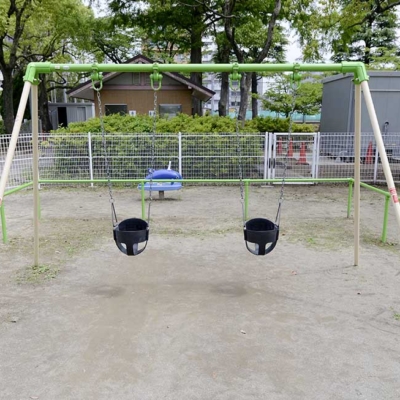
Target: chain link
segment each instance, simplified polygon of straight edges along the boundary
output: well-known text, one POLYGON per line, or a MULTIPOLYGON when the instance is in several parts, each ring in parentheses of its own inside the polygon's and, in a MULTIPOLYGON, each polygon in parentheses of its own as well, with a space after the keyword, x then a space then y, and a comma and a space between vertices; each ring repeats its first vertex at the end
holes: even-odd
POLYGON ((107 147, 105 133, 104 120, 102 110, 102 104, 101 99, 100 90, 97 90, 97 96, 99 113, 100 125, 102 136, 102 141, 104 157, 106 170, 106 174, 107 178, 109 194, 111 207, 112 219, 113 226, 117 225, 118 223, 114 204, 114 200, 112 190, 112 186, 110 168, 108 155, 107 151, 107 147))
POLYGON ((298 85, 293 79, 292 86, 292 105, 291 110, 289 116, 289 122, 287 142, 287 149, 284 160, 284 168, 281 186, 277 212, 275 222, 278 227, 280 223, 280 218, 282 205, 284 200, 284 191, 287 169, 288 163, 291 138, 293 122, 293 116, 295 109, 298 85))
MULTIPOLYGON (((239 113, 238 100, 237 102, 238 96, 238 88, 232 88, 231 88, 235 95, 234 98, 235 105, 236 133, 237 145, 238 167, 239 181, 241 201, 242 211, 243 226, 245 226, 246 221, 245 220, 245 212, 244 191, 243 174, 242 157, 242 153, 240 140, 239 123, 239 113)), ((238 86, 240 86, 240 81, 238 81, 238 86)))

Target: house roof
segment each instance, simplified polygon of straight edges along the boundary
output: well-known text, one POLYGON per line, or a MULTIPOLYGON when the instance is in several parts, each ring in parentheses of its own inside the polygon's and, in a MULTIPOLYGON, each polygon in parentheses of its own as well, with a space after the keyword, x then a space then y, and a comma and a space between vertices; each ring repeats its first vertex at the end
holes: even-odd
MULTIPOLYGON (((162 74, 188 87, 188 89, 192 89, 192 95, 197 98, 203 101, 208 101, 216 93, 202 85, 199 85, 179 73, 167 72, 162 72, 162 74)), ((90 79, 67 91, 67 94, 72 97, 85 99, 94 101, 94 91, 92 88, 92 81, 90 79)), ((151 64, 155 62, 147 57, 142 55, 138 55, 123 63, 128 64, 138 63, 151 64)), ((108 72, 103 75, 103 83, 108 81, 123 73, 119 72, 108 72)))

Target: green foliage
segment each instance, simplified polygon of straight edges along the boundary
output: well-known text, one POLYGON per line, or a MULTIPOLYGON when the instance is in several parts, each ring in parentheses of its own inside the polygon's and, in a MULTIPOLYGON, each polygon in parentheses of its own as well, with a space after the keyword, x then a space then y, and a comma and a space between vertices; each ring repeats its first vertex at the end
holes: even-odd
POLYGON ((287 118, 292 111, 301 113, 302 114, 312 115, 317 113, 320 111, 322 100, 322 83, 320 82, 321 76, 319 75, 305 75, 296 90, 293 89, 293 85, 291 75, 287 74, 276 74, 270 89, 263 95, 263 105, 265 109, 284 114, 287 118), (293 103, 294 95, 296 96, 294 105, 293 103))
MULTIPOLYGON (((277 133, 284 132, 288 132, 290 123, 289 118, 283 119, 284 118, 261 117, 256 118, 247 122, 246 126, 248 126, 252 129, 259 132, 272 132, 277 133)), ((315 132, 314 126, 310 124, 300 124, 292 123, 292 132, 303 133, 311 132, 315 132)))
POLYGON ((1 118, 0 121, 0 135, 7 133, 5 131, 4 122, 1 118))
POLYGON ((103 62, 106 56, 112 63, 122 63, 136 55, 142 33, 138 27, 134 26, 133 28, 116 25, 113 17, 102 17, 95 19, 92 28, 92 51, 94 51, 99 62, 103 62))
POLYGON ((397 37, 396 30, 398 26, 398 19, 395 11, 390 9, 383 13, 379 13, 373 12, 373 8, 370 8, 370 13, 367 18, 364 18, 363 22, 347 29, 337 38, 333 42, 333 49, 334 53, 332 59, 335 62, 350 61, 359 61, 363 62, 371 68, 379 69, 383 67, 394 66, 398 65, 397 57, 399 54, 399 47, 396 42, 397 37))

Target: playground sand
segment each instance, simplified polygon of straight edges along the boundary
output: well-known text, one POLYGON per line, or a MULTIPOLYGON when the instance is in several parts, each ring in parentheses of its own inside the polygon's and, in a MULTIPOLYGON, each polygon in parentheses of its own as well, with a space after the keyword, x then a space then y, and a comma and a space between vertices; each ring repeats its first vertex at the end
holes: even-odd
MULTIPOLYGON (((390 209, 387 244, 380 244, 383 223, 384 197, 362 189, 360 264, 354 267, 353 220, 347 218, 347 188, 343 186, 286 186, 278 245, 272 253, 264 257, 256 257, 247 252, 242 238, 240 193, 238 187, 185 187, 182 191, 166 193, 163 201, 156 195, 151 207, 151 227, 148 248, 139 257, 127 257, 118 251, 112 239, 109 199, 106 188, 44 188, 41 192, 40 267, 32 268, 32 191, 12 195, 5 199, 9 243, 0 247, 0 399, 85 399, 175 400, 208 399, 308 399, 386 399, 400 399, 398 348, 400 344, 400 233, 390 209)), ((254 187, 250 189, 249 217, 275 218, 280 187, 254 187)), ((140 215, 140 198, 137 190, 120 189, 114 193, 119 220, 140 215)))

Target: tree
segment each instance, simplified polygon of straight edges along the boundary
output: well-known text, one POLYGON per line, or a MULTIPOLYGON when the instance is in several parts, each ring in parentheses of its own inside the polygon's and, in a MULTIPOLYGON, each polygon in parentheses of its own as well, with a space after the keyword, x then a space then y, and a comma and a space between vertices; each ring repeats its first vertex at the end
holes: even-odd
POLYGON ((317 75, 305 75, 299 85, 293 84, 291 74, 274 74, 272 77, 273 81, 269 90, 263 95, 262 100, 264 108, 270 111, 285 115, 286 119, 290 115, 292 111, 300 113, 304 115, 311 115, 316 114, 320 111, 322 100, 322 84, 320 81, 321 77, 317 75))
MULTIPOLYGON (((224 14, 233 18, 225 18, 225 33, 233 49, 235 55, 239 63, 283 62, 285 54, 285 48, 288 43, 283 26, 284 22, 289 22, 288 17, 290 8, 293 2, 289 2, 280 0, 254 0, 243 2, 237 2, 233 0, 225 0, 225 5, 224 14)), ((252 92, 252 112, 254 119, 257 115, 257 81, 259 77, 256 73, 247 73, 242 75, 241 86, 241 100, 239 112, 239 119, 244 120, 248 106, 249 92, 252 92)))
MULTIPOLYGON (((331 1, 310 2, 311 6, 297 10, 292 7, 291 18, 298 34, 303 52, 304 59, 307 61, 319 61, 323 59, 324 54, 333 52, 336 55, 343 53, 348 54, 349 46, 355 42, 355 36, 364 31, 366 39, 371 32, 368 27, 374 27, 382 15, 382 21, 390 19, 389 14, 395 12, 396 7, 400 5, 400 0, 329 0, 331 1)), ((365 46, 367 56, 369 47, 365 46)))
POLYGON ((94 22, 92 28, 92 51, 97 57, 99 59, 103 61, 105 58, 116 64, 124 62, 128 59, 133 57, 140 52, 141 43, 141 39, 143 36, 143 31, 137 27, 127 27, 116 24, 113 17, 108 16, 97 18, 94 22))
MULTIPOLYGON (((90 36, 87 29, 90 25, 90 20, 93 16, 91 10, 86 7, 78 0, 44 0, 33 2, 26 0, 18 3, 13 0, 0 0, 1 8, 8 10, 0 19, 0 68, 3 74, 3 107, 6 132, 11 133, 14 121, 13 92, 13 80, 17 73, 22 71, 30 61, 47 61, 66 62, 72 60, 78 54, 75 50, 84 44, 90 36)), ((48 129, 49 125, 47 106, 47 94, 46 77, 43 75, 39 90, 39 107, 44 129, 48 129)))
MULTIPOLYGON (((187 0, 183 1, 175 0, 150 0, 146 1, 130 0, 112 0, 110 7, 118 21, 122 21, 127 26, 140 26, 146 32, 147 40, 147 52, 152 42, 155 47, 167 48, 171 55, 175 51, 181 54, 190 51, 190 63, 202 63, 202 54, 203 38, 215 22, 224 18, 218 11, 222 0, 187 0)), ((202 85, 202 74, 197 72, 191 72, 190 77, 193 82, 198 85, 202 85)), ((202 115, 202 105, 200 101, 195 100, 193 104, 193 114, 202 115)))
POLYGON ((3 89, 2 98, 4 126, 6 133, 11 133, 14 121, 13 98, 13 76, 18 64, 18 46, 23 33, 24 27, 33 12, 33 7, 30 0, 24 0, 18 3, 13 0, 2 0, 0 3, 0 69, 3 75, 3 89))
POLYGON ((361 61, 370 66, 386 65, 393 63, 392 55, 398 55, 399 48, 396 42, 397 37, 396 32, 398 25, 396 12, 391 8, 384 13, 380 14, 369 14, 367 18, 359 25, 355 26, 337 39, 333 41, 333 47, 334 53, 332 60, 336 62, 347 61, 361 61))

